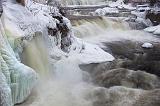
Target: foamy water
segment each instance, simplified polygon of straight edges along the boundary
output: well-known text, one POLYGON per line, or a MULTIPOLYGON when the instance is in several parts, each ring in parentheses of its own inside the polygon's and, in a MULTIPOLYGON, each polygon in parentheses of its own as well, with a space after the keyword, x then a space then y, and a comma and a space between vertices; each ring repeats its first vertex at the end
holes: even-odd
POLYGON ((27 102, 19 106, 92 106, 92 102, 91 100, 87 100, 87 96, 89 95, 91 89, 95 88, 94 87, 93 85, 84 81, 83 82, 82 74, 83 74, 81 70, 80 70, 76 62, 76 60, 73 61, 69 59, 65 59, 60 61, 56 64, 55 65, 54 74, 47 78, 43 79, 41 79, 39 83, 36 87, 36 95, 32 94, 33 95, 29 98, 34 98, 34 100, 30 101, 27 102), (76 64, 74 64, 75 62, 76 64))

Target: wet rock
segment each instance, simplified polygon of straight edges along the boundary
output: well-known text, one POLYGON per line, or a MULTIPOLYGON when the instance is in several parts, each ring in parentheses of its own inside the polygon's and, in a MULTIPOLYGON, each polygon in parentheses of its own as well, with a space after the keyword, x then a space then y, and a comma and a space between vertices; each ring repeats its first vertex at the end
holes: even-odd
POLYGON ((2 0, 0 0, 0 18, 1 16, 3 11, 2 4, 2 0))
POLYGON ((150 19, 153 24, 153 25, 157 25, 160 24, 160 13, 148 12, 146 16, 146 19, 150 19))
MULTIPOLYGON (((106 46, 110 49, 113 56, 117 58, 116 59, 115 61, 121 59, 122 63, 120 67, 125 68, 131 69, 134 70, 140 70, 145 71, 149 73, 154 74, 158 76, 160 76, 160 44, 158 43, 153 42, 149 43, 150 49, 143 48, 142 45, 144 46, 142 42, 124 41, 119 41, 115 42, 107 43, 106 46)), ((147 45, 148 47, 148 42, 147 45)), ((146 44, 145 45, 146 47, 146 44)))
POLYGON ((141 46, 140 47, 141 43, 140 42, 136 42, 128 40, 124 40, 120 41, 117 41, 104 44, 111 50, 112 54, 119 58, 123 58, 123 59, 125 58, 133 60, 135 58, 135 54, 138 53, 143 53, 141 46))
POLYGON ((141 46, 144 48, 148 49, 153 48, 153 44, 149 43, 145 43, 141 46))
POLYGON ((25 0, 16 0, 16 2, 17 2, 23 6, 25 6, 25 0))
POLYGON ((132 105, 135 106, 160 106, 160 90, 158 89, 156 90, 150 91, 143 93, 145 94, 140 95, 139 99, 132 105))
POLYGON ((108 89, 102 88, 96 88, 91 91, 91 95, 93 103, 93 106, 159 106, 160 104, 160 90, 155 90, 149 91, 137 89, 128 88, 124 87, 118 86, 116 87, 112 87, 108 89))
POLYGON ((100 85, 104 87, 105 87, 109 88, 107 87, 118 86, 124 86, 132 88, 138 88, 148 90, 158 88, 160 87, 159 78, 157 76, 150 74, 147 73, 142 71, 136 71, 120 68, 119 68, 117 69, 110 70, 100 74, 95 77, 95 82, 100 85))

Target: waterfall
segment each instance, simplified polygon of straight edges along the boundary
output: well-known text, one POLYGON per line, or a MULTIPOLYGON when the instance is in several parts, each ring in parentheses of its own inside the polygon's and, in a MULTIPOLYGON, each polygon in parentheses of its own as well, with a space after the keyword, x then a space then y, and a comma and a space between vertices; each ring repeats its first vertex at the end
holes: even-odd
MULTIPOLYGON (((6 3, 4 6, 4 12, 1 19, 0 24, 0 93, 6 97, 0 96, 0 105, 5 106, 12 106, 16 104, 16 106, 106 106, 104 105, 113 106, 132 106, 141 95, 143 96, 144 91, 135 89, 122 87, 104 88, 93 84, 90 74, 80 69, 79 65, 87 65, 93 63, 113 62, 115 58, 110 54, 101 49, 96 43, 109 42, 127 39, 125 40, 146 41, 158 41, 158 39, 143 31, 131 30, 126 22, 118 19, 111 19, 105 18, 95 19, 94 21, 86 20, 81 20, 74 23, 73 31, 70 21, 63 17, 58 17, 67 23, 65 24, 68 29, 68 33, 64 33, 60 29, 58 33, 50 34, 48 30, 55 31, 61 22, 50 15, 52 8, 54 11, 54 15, 60 14, 58 10, 49 6, 31 2, 28 8, 16 3, 6 3), (61 43, 66 46, 68 51, 64 52, 61 47, 61 43), (1 104, 1 98, 3 102, 1 104), (67 45, 69 41, 69 45, 67 45)), ((101 2, 97 0, 66 0, 68 1, 61 1, 68 5, 89 5, 99 3, 101 2)), ((129 82, 122 81, 127 85, 129 82)), ((132 75, 131 70, 128 75, 132 75)))
POLYGON ((43 39, 42 33, 39 32, 35 33, 36 38, 35 36, 30 42, 29 41, 26 47, 25 45, 22 55, 22 62, 28 66, 32 68, 38 73, 42 76, 46 76, 48 74, 49 70, 49 64, 48 57, 49 59, 48 55, 50 54, 47 53, 47 49, 46 49, 47 47, 45 45, 45 41, 43 39))
POLYGON ((73 22, 74 26, 73 28, 76 36, 77 36, 87 41, 94 43, 110 42, 115 41, 128 40, 142 42, 152 41, 159 42, 158 38, 155 37, 150 34, 143 31, 136 30, 132 30, 129 26, 129 24, 121 19, 111 18, 105 18, 105 17, 101 19, 95 19, 94 21, 90 20, 80 20, 76 22, 73 22))
POLYGON ((130 29, 128 24, 126 24, 128 23, 120 20, 114 20, 103 17, 104 18, 98 18, 94 20, 81 20, 74 22, 73 21, 74 26, 73 28, 76 36, 77 36, 81 38, 92 37, 96 35, 99 36, 97 35, 103 34, 108 31, 111 30, 128 30, 130 29))

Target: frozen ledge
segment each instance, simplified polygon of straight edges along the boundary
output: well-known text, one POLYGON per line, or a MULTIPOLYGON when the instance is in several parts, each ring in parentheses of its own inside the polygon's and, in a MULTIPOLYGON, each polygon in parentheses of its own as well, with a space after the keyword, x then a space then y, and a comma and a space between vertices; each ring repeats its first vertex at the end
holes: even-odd
POLYGON ((156 35, 160 35, 160 25, 156 25, 158 26, 147 27, 149 28, 144 29, 144 31, 155 34, 156 35))
MULTIPOLYGON (((85 64, 98 63, 113 61, 115 58, 110 54, 101 49, 98 45, 93 44, 82 41, 84 40, 77 39, 77 42, 73 43, 73 46, 77 45, 81 46, 80 45, 82 44, 82 48, 79 47, 80 49, 79 49, 80 51, 76 53, 75 54, 76 50, 71 51, 69 54, 70 58, 76 59, 80 61, 79 62, 78 64, 85 64)), ((76 49, 78 49, 78 46, 77 47, 76 49)))

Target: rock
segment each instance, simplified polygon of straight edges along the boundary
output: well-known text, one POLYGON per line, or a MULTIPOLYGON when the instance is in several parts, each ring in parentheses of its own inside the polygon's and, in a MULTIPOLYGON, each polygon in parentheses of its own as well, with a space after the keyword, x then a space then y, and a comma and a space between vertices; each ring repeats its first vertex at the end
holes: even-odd
MULTIPOLYGON (((148 43, 130 41, 128 40, 121 40, 123 41, 119 41, 107 43, 106 42, 106 46, 110 49, 113 56, 117 58, 116 59, 115 61, 119 60, 121 61, 117 63, 121 63, 120 67, 129 69, 134 70, 142 70, 155 75, 160 76, 160 44, 156 42, 152 42, 148 44, 148 43), (151 48, 149 49, 143 48, 142 45, 146 47, 146 46, 151 48)), ((115 64, 115 67, 118 67, 116 66, 120 64, 115 64)))
POLYGON ((112 87, 108 89, 102 88, 96 88, 91 91, 91 95, 93 103, 93 106, 159 106, 160 104, 160 90, 155 90, 149 91, 137 89, 128 88, 119 86, 115 87, 112 87))
POLYGON ((153 25, 157 25, 160 24, 160 13, 158 13, 148 12, 146 15, 146 19, 150 19, 153 24, 153 25))
POLYGON ((101 74, 96 76, 95 81, 98 84, 104 87, 108 87, 107 88, 114 86, 124 86, 132 88, 138 88, 148 90, 158 88, 160 88, 159 78, 157 76, 150 74, 147 73, 142 71, 136 71, 120 68, 119 69, 115 69, 107 71, 101 74))
POLYGON ((2 4, 2 0, 0 0, 0 18, 1 16, 3 11, 2 4))
POLYGON ((17 0, 15 1, 23 6, 25 6, 25 0, 17 0))
POLYGON ((157 90, 149 91, 144 92, 143 94, 139 96, 139 99, 132 105, 135 106, 160 106, 160 91, 158 88, 157 90))
POLYGON ((153 44, 149 43, 145 43, 141 46, 144 48, 149 49, 154 47, 153 44))

